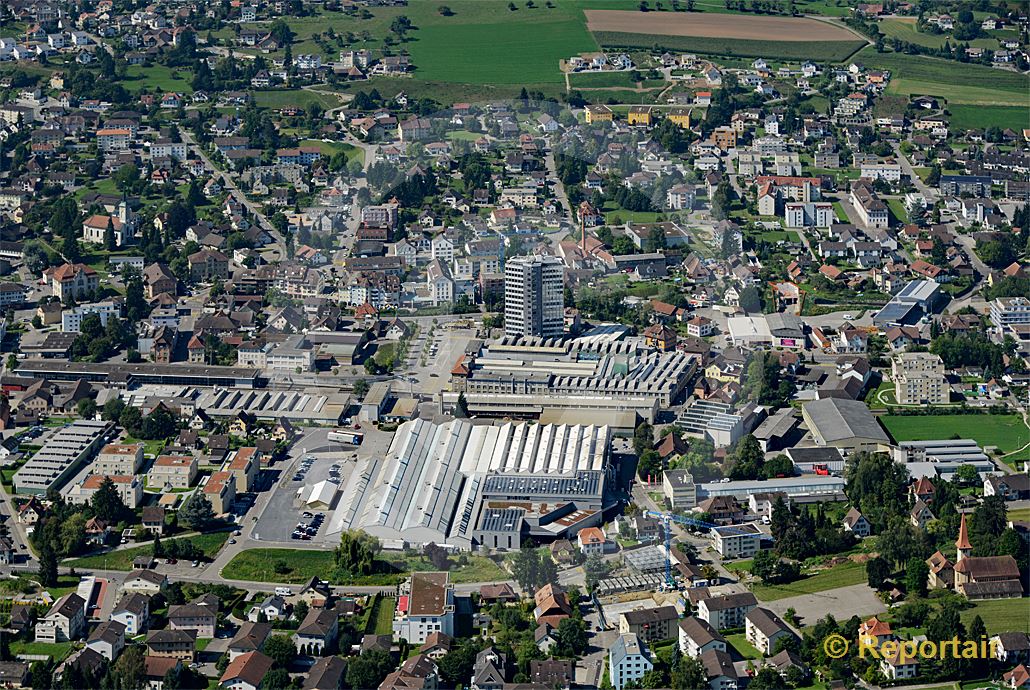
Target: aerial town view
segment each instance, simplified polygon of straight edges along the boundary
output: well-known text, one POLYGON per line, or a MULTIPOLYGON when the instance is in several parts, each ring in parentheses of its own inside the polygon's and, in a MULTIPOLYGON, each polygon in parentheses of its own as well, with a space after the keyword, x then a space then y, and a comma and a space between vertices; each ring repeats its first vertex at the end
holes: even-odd
POLYGON ((117 690, 1030 690, 1030 2, 1023 0, 107 0, 0 0, 0 689, 117 690))

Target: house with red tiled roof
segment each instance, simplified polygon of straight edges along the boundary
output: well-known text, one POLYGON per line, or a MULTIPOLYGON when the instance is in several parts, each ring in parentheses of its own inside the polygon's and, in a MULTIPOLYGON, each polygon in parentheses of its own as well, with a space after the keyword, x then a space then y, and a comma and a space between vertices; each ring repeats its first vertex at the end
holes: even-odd
POLYGON ((577 540, 580 551, 586 556, 597 555, 603 555, 606 543, 606 536, 602 529, 595 527, 588 527, 578 531, 577 540))
POLYGON ((831 281, 836 281, 840 279, 843 274, 843 271, 836 267, 828 264, 822 264, 819 269, 819 273, 831 281))
POLYGON ((79 263, 73 264, 67 263, 55 268, 48 269, 45 274, 50 282, 52 291, 62 302, 69 299, 80 300, 97 290, 99 280, 97 272, 89 266, 79 263))

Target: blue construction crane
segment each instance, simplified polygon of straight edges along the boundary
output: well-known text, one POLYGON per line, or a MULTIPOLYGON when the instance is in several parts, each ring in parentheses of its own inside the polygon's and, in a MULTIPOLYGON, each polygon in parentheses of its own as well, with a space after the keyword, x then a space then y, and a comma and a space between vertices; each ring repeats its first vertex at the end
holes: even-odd
POLYGON ((676 582, 672 575, 671 564, 671 533, 670 522, 676 522, 691 527, 697 527, 710 529, 727 527, 707 522, 670 513, 662 513, 655 511, 645 510, 642 515, 659 520, 662 524, 664 529, 665 561, 665 576, 666 586, 670 589, 676 589, 676 582))

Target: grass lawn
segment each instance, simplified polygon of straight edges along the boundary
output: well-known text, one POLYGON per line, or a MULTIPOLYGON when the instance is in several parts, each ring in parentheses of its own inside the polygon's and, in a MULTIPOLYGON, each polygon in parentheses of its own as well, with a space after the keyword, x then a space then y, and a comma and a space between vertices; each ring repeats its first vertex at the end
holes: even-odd
POLYGON ((1030 521, 1030 508, 1024 508, 1020 509, 1006 511, 1009 520, 1018 521, 1030 521))
POLYGON ((973 607, 960 612, 960 618, 964 625, 968 627, 975 616, 980 615, 984 622, 989 635, 1009 631, 1017 631, 1030 632, 1030 618, 1027 614, 1027 607, 1025 598, 1018 600, 993 600, 977 602, 973 607))
POLYGON ((122 82, 126 89, 131 92, 141 91, 145 89, 152 91, 173 92, 190 94, 193 90, 190 84, 193 75, 190 70, 183 68, 170 68, 163 65, 154 65, 150 66, 134 65, 126 68, 126 77, 122 82))
POLYGON ((363 150, 353 145, 341 142, 328 142, 320 140, 310 139, 305 139, 299 143, 303 146, 313 146, 319 148, 323 156, 330 157, 338 152, 342 152, 346 155, 348 162, 352 160, 357 160, 363 163, 363 150))
POLYGON ((574 73, 569 75, 569 79, 570 83, 573 88, 598 88, 613 87, 634 88, 635 84, 630 77, 630 72, 600 72, 574 73))
POLYGON ((62 660, 69 654, 72 649, 72 642, 58 643, 30 642, 25 641, 15 640, 10 643, 11 652, 15 655, 23 654, 28 655, 49 655, 56 661, 62 660))
POLYGON ((986 106, 964 105, 949 105, 948 110, 951 115, 951 123, 953 127, 966 129, 971 128, 981 128, 993 126, 1018 130, 1025 127, 1030 118, 1030 108, 1014 106, 986 106))
POLYGON ((605 212, 606 223, 612 225, 620 225, 626 222, 641 223, 650 223, 657 222, 661 219, 662 214, 658 212, 640 212, 630 211, 623 209, 618 209, 605 212))
POLYGON ((369 623, 364 631, 368 634, 392 634, 392 619, 396 608, 397 600, 392 597, 378 599, 375 609, 369 619, 369 623))
MULTIPOLYGON (((1030 440, 1030 432, 1018 415, 1000 415, 974 414, 970 415, 899 416, 884 416, 880 418, 885 427, 897 441, 906 441, 944 439, 955 437, 975 439, 982 446, 997 446, 1004 452, 1011 452, 1024 445, 1030 440)), ((1018 457, 1024 457, 1026 452, 1018 457)))
POLYGON ((748 642, 744 633, 739 633, 724 636, 727 642, 743 659, 761 659, 763 655, 760 651, 755 648, 750 642, 748 642))
POLYGON ((283 89, 279 90, 250 90, 256 106, 275 109, 290 106, 298 106, 306 108, 311 102, 316 102, 326 109, 340 106, 340 100, 332 94, 303 89, 283 89))
POLYGON ((891 198, 886 201, 890 211, 899 223, 907 223, 908 215, 901 200, 896 198, 891 198))
POLYGON ((829 569, 815 572, 789 584, 783 585, 754 584, 751 589, 757 598, 764 601, 770 601, 863 583, 867 580, 864 564, 848 562, 829 569))
MULTIPOLYGON (((120 570, 127 571, 132 569, 132 562, 137 556, 151 555, 153 551, 153 544, 140 545, 142 546, 123 549, 106 553, 67 560, 62 564, 80 569, 120 570)), ((228 531, 179 538, 194 543, 204 554, 206 558, 210 559, 219 551, 230 535, 228 531)), ((173 539, 162 543, 166 544, 171 541, 178 541, 173 539)))
MULTIPOLYGON (((388 557, 379 559, 381 572, 345 581, 332 577, 335 565, 333 552, 295 549, 258 548, 245 550, 236 555, 221 573, 227 579, 277 581, 292 583, 302 583, 314 576, 328 578, 336 585, 387 585, 399 583, 409 572, 434 570, 431 564, 423 558, 388 557), (286 572, 276 572, 275 566, 281 560, 286 572)), ((509 576, 490 559, 482 556, 468 556, 468 565, 460 566, 455 559, 451 572, 451 578, 454 583, 505 580, 509 576)))

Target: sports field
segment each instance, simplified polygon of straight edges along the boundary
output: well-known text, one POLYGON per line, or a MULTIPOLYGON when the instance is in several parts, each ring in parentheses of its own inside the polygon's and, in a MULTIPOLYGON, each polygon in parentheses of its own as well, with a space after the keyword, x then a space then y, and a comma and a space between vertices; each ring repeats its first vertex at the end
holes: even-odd
MULTIPOLYGON (((966 415, 905 416, 883 415, 880 420, 896 441, 908 441, 959 438, 970 438, 975 440, 982 446, 996 446, 1006 453, 1017 450, 1030 441, 1030 432, 1019 415, 1000 415, 970 414, 966 415)), ((1025 458, 1026 452, 1019 456, 1025 458)))

